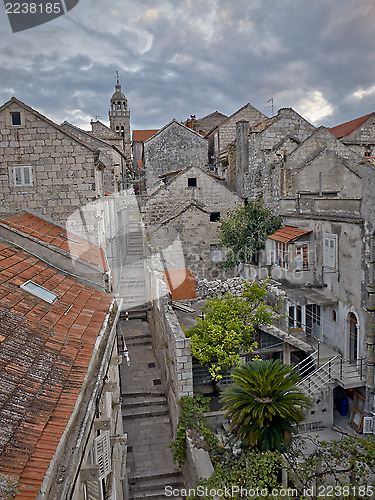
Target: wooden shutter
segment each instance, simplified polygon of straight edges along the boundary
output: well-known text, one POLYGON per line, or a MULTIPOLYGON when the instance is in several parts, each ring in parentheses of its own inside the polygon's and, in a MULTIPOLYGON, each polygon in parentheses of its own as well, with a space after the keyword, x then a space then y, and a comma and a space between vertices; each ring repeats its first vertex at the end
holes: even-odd
POLYGON ((100 480, 104 479, 111 471, 111 456, 110 435, 109 437, 110 430, 103 432, 94 440, 95 457, 95 461, 98 466, 100 470, 99 479, 100 480))

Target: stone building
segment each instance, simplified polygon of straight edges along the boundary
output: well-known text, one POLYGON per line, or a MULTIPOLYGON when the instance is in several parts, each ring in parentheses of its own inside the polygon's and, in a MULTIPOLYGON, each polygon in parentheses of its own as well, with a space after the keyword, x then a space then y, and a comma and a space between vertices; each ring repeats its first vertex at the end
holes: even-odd
POLYGON ((333 127, 329 129, 336 137, 358 154, 365 157, 371 157, 375 156, 375 113, 373 112, 366 115, 333 127))
POLYGON ((236 141, 234 149, 236 157, 234 164, 232 179, 232 184, 238 194, 243 195, 251 199, 258 199, 263 196, 268 207, 272 208, 272 201, 279 199, 280 169, 276 167, 286 158, 308 137, 314 132, 315 128, 291 108, 281 108, 274 117, 266 119, 253 128, 249 122, 245 120, 237 122, 236 141))
POLYGON ((76 273, 94 269, 91 259, 97 258, 97 276, 103 263, 101 250, 92 243, 76 240, 76 236, 54 226, 42 232, 42 220, 28 219, 33 228, 22 231, 27 215, 22 219, 8 219, 1 224, 0 247, 0 277, 2 284, 0 296, 0 339, 1 349, 0 378, 0 473, 19 483, 16 500, 32 499, 83 499, 124 498, 123 483, 125 471, 126 438, 122 426, 118 365, 122 361, 117 351, 116 330, 119 312, 114 296, 103 289, 103 283, 94 283, 87 275, 81 280, 76 273), (74 247, 72 257, 85 244, 86 251, 79 258, 73 273, 66 257, 69 241, 74 247), (19 246, 22 237, 29 240, 32 254, 19 246), (50 256, 59 261, 58 268, 46 260, 50 256), (14 237, 18 242, 9 241, 14 237))
POLYGON ((114 92, 110 100, 109 119, 110 125, 109 127, 98 120, 92 120, 91 125, 92 129, 91 133, 98 138, 116 146, 124 152, 128 161, 131 161, 131 144, 130 121, 130 110, 128 107, 127 99, 121 89, 118 77, 117 79, 114 92))
POLYGON ((232 143, 236 137, 236 122, 243 120, 247 120, 252 128, 268 117, 256 109, 249 103, 244 106, 212 128, 207 134, 206 137, 208 140, 208 162, 211 167, 211 171, 215 172, 219 175, 228 178, 228 174, 226 171, 226 163, 225 159, 221 163, 221 154, 225 152, 229 143, 232 143))
POLYGON ((126 179, 131 177, 129 172, 127 158, 122 148, 120 148, 114 144, 106 141, 95 136, 91 133, 85 131, 66 121, 65 121, 59 126, 76 136, 82 141, 89 144, 97 150, 101 152, 100 158, 102 163, 106 165, 103 174, 104 191, 111 193, 115 193, 119 191, 122 185, 126 184, 126 179))
POLYGON ((146 190, 148 195, 157 189, 161 184, 159 176, 164 173, 184 168, 188 166, 196 166, 205 165, 207 160, 207 141, 198 133, 175 120, 173 120, 153 135, 143 143, 143 149, 145 184, 146 190))
POLYGON ((191 128, 202 135, 205 135, 212 129, 228 117, 218 111, 215 111, 201 118, 197 119, 195 115, 191 115, 190 118, 183 123, 190 128, 191 128))
POLYGON ((219 245, 218 228, 221 217, 225 216, 229 209, 233 209, 242 200, 230 190, 214 175, 208 173, 196 166, 190 166, 178 172, 172 172, 167 182, 143 201, 142 212, 152 246, 159 248, 164 256, 166 270, 172 270, 188 268, 194 276, 201 278, 212 278, 224 275, 219 265, 224 256, 219 245))
MULTIPOLYGON (((268 239, 265 251, 258 256, 258 265, 245 266, 253 277, 264 278, 269 275, 274 279, 271 296, 283 298, 285 318, 278 326, 267 332, 282 340, 289 348, 284 351, 284 359, 291 360, 290 346, 298 347, 295 351, 304 351, 313 357, 316 370, 308 376, 312 394, 320 402, 323 396, 329 410, 325 417, 314 407, 309 420, 317 425, 321 422, 328 426, 333 419, 333 406, 345 393, 347 389, 358 390, 363 396, 374 381, 366 378, 366 364, 369 354, 366 316, 367 286, 371 279, 371 248, 373 244, 375 204, 374 195, 370 194, 375 182, 375 167, 341 142, 327 129, 319 128, 290 153, 283 155, 274 165, 276 183, 273 192, 267 186, 267 171, 263 176, 264 182, 257 184, 265 205, 270 207, 282 218, 284 226, 268 239), (326 374, 321 366, 326 364, 329 370, 326 374)), ((251 192, 250 175, 246 185, 251 192)), ((374 407, 373 394, 370 406, 374 407)))
MULTIPOLYGON (((14 97, 0 108, 0 163, 1 167, 0 180, 0 215, 4 215, 22 210, 33 210, 61 224, 66 224, 70 216, 81 207, 89 204, 103 196, 104 192, 103 172, 106 167, 103 156, 99 150, 70 133, 14 97)), ((95 236, 98 230, 97 214, 93 212, 86 220, 86 229, 95 236)))

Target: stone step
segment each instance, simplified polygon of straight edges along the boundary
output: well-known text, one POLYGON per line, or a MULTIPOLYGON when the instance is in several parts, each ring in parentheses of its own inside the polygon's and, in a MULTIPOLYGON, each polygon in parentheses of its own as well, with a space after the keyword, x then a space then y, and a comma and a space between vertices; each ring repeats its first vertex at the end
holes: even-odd
POLYGON ((126 408, 144 407, 157 406, 166 405, 167 401, 165 396, 161 397, 142 397, 138 396, 134 398, 123 398, 122 407, 123 409, 126 408))
POLYGON ((122 419, 138 418, 155 417, 169 415, 167 404, 162 405, 158 406, 151 405, 153 406, 128 407, 126 408, 122 407, 122 419))
MULTIPOLYGON (((181 473, 176 471, 172 471, 169 473, 144 475, 135 477, 129 476, 129 488, 130 498, 148 498, 157 499, 166 498, 166 493, 165 488, 169 486, 174 489, 179 490, 185 489, 181 473)), ((173 498, 184 498, 180 496, 173 496, 173 498)))
POLYGON ((132 397, 136 397, 140 396, 141 397, 150 396, 161 397, 165 397, 165 395, 164 391, 160 390, 144 390, 140 391, 128 391, 121 394, 122 398, 132 397))
POLYGON ((126 345, 129 346, 148 345, 152 345, 151 336, 139 335, 141 336, 135 337, 125 338, 126 345))

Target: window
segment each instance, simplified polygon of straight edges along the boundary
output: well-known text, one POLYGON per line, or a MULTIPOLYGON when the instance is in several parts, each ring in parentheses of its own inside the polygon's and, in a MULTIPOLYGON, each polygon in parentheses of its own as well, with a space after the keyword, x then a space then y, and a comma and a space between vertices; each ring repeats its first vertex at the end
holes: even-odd
POLYGON ((311 330, 313 325, 320 326, 321 320, 321 310, 319 305, 315 304, 310 304, 306 306, 306 324, 311 330))
POLYGON ((222 262, 223 258, 223 249, 217 244, 211 244, 210 247, 210 253, 211 261, 214 262, 222 262))
POLYGON ((11 121, 12 125, 20 126, 21 124, 21 113, 19 112, 15 112, 11 113, 11 121))
POLYGON ((188 178, 188 187, 196 187, 197 185, 197 179, 195 178, 188 178))
POLYGON ((14 186, 32 186, 32 171, 31 166, 14 166, 13 169, 13 178, 14 186))
POLYGON ((218 222, 220 219, 220 212, 211 212, 210 217, 210 222, 218 222))
POLYGON ((276 241, 275 256, 275 264, 285 269, 289 268, 288 267, 288 244, 287 244, 283 242, 276 241))
POLYGON ((57 295, 51 292, 40 285, 37 284, 31 281, 27 281, 27 282, 21 285, 20 284, 20 288, 27 291, 33 295, 38 297, 44 300, 49 303, 53 303, 57 297, 57 295))
POLYGON ((337 265, 337 235, 333 235, 328 237, 324 237, 324 247, 323 262, 324 266, 332 269, 336 269, 337 265))
POLYGON ((335 322, 337 321, 337 315, 335 310, 333 308, 332 313, 332 321, 335 322))
POLYGON ((309 267, 309 244, 307 243, 300 243, 295 245, 296 251, 295 258, 296 270, 307 270, 309 267))

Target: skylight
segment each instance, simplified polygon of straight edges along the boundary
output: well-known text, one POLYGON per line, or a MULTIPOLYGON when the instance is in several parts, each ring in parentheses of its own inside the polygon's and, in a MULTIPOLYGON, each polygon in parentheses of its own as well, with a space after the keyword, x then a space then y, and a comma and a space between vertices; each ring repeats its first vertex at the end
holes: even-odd
POLYGON ((31 281, 27 281, 27 282, 21 285, 20 284, 20 288, 25 290, 34 295, 44 300, 49 303, 53 303, 57 297, 57 295, 49 291, 40 285, 37 284, 31 281))

